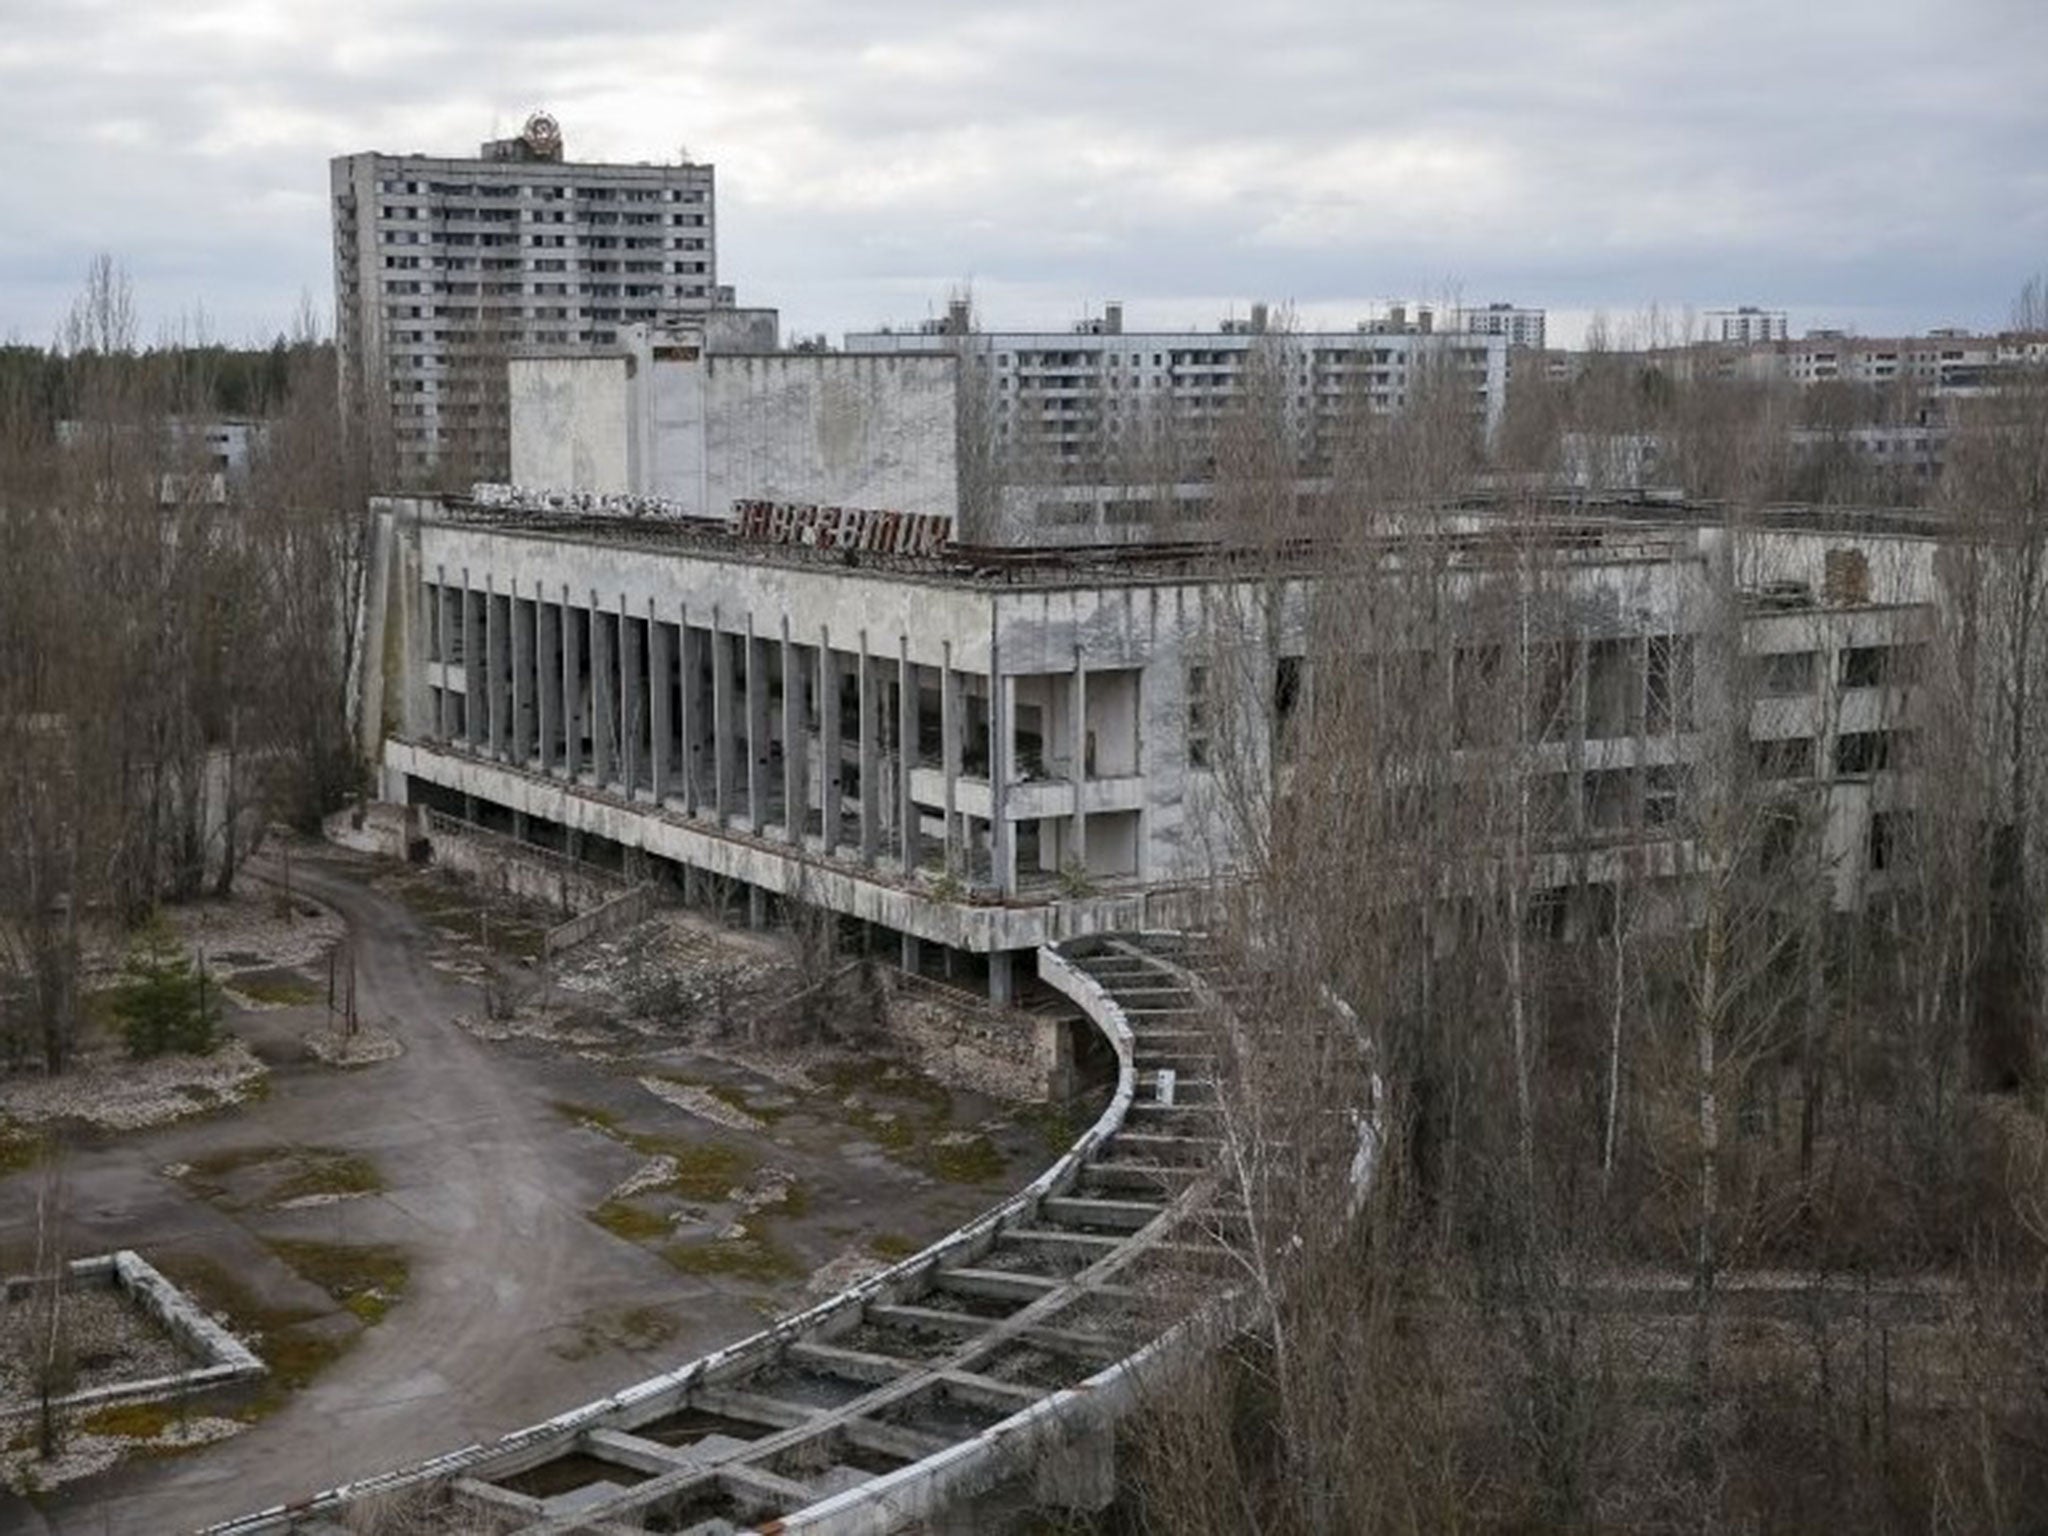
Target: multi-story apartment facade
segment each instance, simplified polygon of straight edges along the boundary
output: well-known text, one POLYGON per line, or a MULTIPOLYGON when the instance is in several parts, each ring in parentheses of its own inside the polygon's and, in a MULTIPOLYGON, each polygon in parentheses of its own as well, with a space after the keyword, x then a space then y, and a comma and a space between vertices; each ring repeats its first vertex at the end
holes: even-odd
POLYGON ((485 144, 476 159, 360 152, 331 162, 338 343, 345 403, 375 447, 382 472, 403 482, 504 478, 508 458, 503 359, 518 348, 607 348, 623 324, 698 324, 718 302, 713 166, 702 164, 600 164, 568 161, 553 120, 537 114, 519 137, 485 144))
POLYGON ((1705 339, 1712 342, 1735 344, 1782 341, 1790 335, 1787 311, 1746 305, 1731 309, 1708 310, 1704 313, 1705 339))
POLYGON ((1546 343, 1547 312, 1540 308, 1519 307, 1507 302, 1493 302, 1482 308, 1457 309, 1453 313, 1453 329, 1472 334, 1505 336, 1511 347, 1542 349, 1546 343))
MULTIPOLYGON (((1290 430, 1306 483, 1325 473, 1360 412, 1400 414, 1434 382, 1448 379, 1464 399, 1479 432, 1492 436, 1506 404, 1508 337, 1370 324, 1353 331, 1300 332, 1269 329, 1262 303, 1247 321, 1226 321, 1214 332, 1128 332, 1119 305, 1067 332, 977 331, 959 304, 946 319, 909 330, 850 333, 843 343, 848 354, 953 354, 961 358, 962 429, 981 438, 993 485, 986 497, 966 496, 976 542, 1143 542, 1165 523, 1196 524, 1216 469, 1215 430, 1251 389, 1263 390, 1290 430)), ((970 447, 962 463, 975 461, 983 450, 970 447)))

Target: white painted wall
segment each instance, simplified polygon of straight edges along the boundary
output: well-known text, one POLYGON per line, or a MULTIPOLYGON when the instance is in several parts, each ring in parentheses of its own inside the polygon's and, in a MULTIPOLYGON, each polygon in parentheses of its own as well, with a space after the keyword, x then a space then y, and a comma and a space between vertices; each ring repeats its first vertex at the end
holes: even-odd
POLYGON ((628 359, 623 356, 518 358, 507 363, 511 440, 510 475, 514 485, 621 495, 634 491, 629 432, 628 359))

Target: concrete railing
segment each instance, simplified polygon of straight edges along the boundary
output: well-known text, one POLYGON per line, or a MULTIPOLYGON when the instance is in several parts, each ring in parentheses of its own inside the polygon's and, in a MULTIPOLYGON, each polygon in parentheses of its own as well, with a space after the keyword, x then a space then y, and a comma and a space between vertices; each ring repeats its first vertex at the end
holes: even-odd
POLYGON ((658 893, 654 884, 643 884, 613 897, 594 908, 548 930, 543 937, 543 958, 550 959, 592 938, 615 934, 644 921, 654 908, 658 893))

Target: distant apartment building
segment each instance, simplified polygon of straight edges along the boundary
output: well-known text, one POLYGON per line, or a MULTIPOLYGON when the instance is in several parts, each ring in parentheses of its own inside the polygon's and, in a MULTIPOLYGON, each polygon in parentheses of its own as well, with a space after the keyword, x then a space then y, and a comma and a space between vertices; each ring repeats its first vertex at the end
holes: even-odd
POLYGON ((981 439, 962 456, 970 465, 984 446, 993 488, 968 487, 963 523, 976 542, 1110 543, 1160 536, 1164 523, 1197 523, 1216 471, 1214 432, 1254 380, 1275 392, 1274 404, 1294 433, 1306 482, 1326 473, 1339 440, 1361 413, 1396 414, 1446 369, 1484 436, 1493 436, 1504 410, 1509 343, 1506 336, 1443 331, 1398 308, 1351 331, 1303 332, 1272 327, 1266 304, 1252 304, 1248 319, 1224 320, 1215 331, 1126 331, 1120 303, 1066 331, 977 331, 964 305, 955 304, 946 318, 911 329, 847 334, 847 355, 952 355, 961 358, 962 430, 981 439))
POLYGON ((1511 347, 1542 349, 1546 343, 1546 311, 1540 308, 1526 308, 1503 302, 1493 302, 1482 308, 1454 310, 1452 329, 1469 334, 1504 336, 1511 347))
POLYGON ((1734 309, 1707 310, 1704 315, 1706 341, 1723 343, 1748 343, 1782 341, 1789 337, 1788 315, 1785 310, 1742 306, 1734 309))
POLYGON ((517 137, 485 143, 475 159, 359 152, 331 161, 338 343, 345 402, 377 448, 383 473, 404 482, 504 477, 509 461, 502 359, 521 348, 606 348, 624 324, 699 324, 731 294, 717 287, 713 166, 706 164, 609 164, 568 162, 555 121, 537 113, 517 137))

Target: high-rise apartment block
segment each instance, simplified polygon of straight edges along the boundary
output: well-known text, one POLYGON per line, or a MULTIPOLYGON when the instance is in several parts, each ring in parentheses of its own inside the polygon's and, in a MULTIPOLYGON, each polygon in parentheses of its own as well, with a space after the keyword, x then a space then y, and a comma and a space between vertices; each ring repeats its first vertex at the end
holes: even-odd
POLYGON ((1504 302, 1494 302, 1482 308, 1459 309, 1454 312, 1452 329, 1471 334, 1504 336, 1511 347, 1544 348, 1546 340, 1546 311, 1541 308, 1520 307, 1504 302))
POLYGON ((1733 309, 1709 310, 1704 314, 1705 339, 1713 342, 1738 344, 1787 340, 1789 332, 1787 311, 1779 309, 1765 309, 1754 306, 1743 306, 1733 309))
POLYGON ((624 324, 697 324, 728 295, 716 288, 714 169, 709 164, 600 164, 568 162, 554 119, 536 113, 518 137, 485 143, 476 159, 366 153, 338 157, 330 163, 336 262, 337 336, 345 402, 371 438, 382 472, 410 481, 503 478, 508 460, 503 358, 520 348, 609 348, 624 324))

